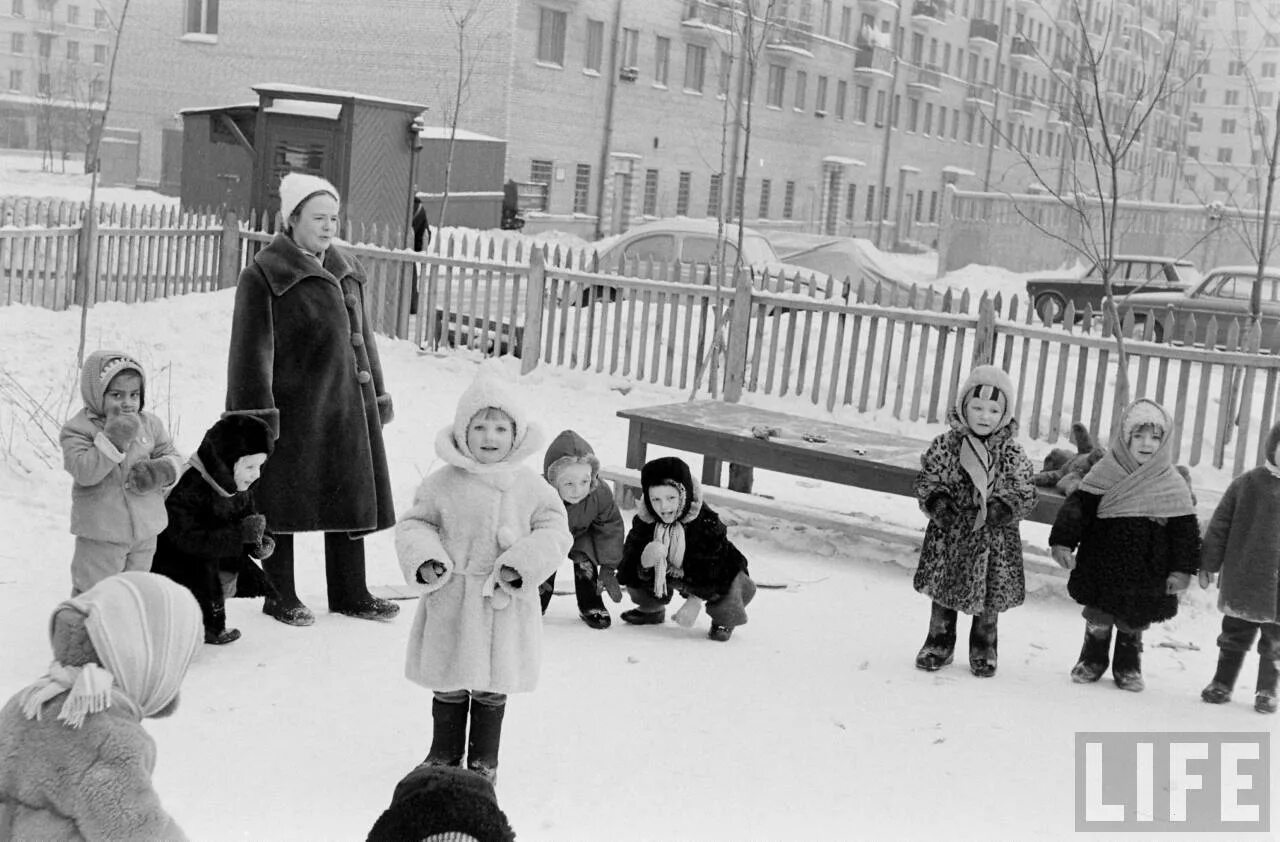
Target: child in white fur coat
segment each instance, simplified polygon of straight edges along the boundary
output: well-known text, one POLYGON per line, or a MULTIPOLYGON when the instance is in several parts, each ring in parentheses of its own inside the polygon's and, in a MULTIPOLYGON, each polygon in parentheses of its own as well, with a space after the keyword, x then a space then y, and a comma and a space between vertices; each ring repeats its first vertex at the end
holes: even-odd
POLYGON ((564 506, 555 490, 521 461, 539 452, 544 440, 538 425, 529 422, 514 385, 484 369, 460 399, 453 424, 440 431, 435 442, 437 455, 447 464, 423 479, 410 509, 402 515, 396 529, 396 550, 407 581, 425 585, 409 636, 406 670, 408 679, 433 690, 433 740, 426 764, 460 766, 465 750, 468 767, 494 779, 506 694, 535 690, 541 663, 542 616, 537 586, 557 568, 573 544, 564 506))

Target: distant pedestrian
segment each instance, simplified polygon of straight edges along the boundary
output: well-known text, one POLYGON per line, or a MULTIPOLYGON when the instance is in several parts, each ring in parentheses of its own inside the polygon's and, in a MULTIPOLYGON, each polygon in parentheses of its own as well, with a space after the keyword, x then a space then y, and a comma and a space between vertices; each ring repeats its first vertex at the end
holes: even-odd
POLYGON ((1068 496, 1056 517, 1049 539, 1054 560, 1071 572, 1067 591, 1082 606, 1086 627, 1082 651, 1070 674, 1074 683, 1096 683, 1110 665, 1116 686, 1136 692, 1146 688, 1141 666, 1142 636, 1150 625, 1176 616, 1179 596, 1200 566, 1201 538, 1190 485, 1172 463, 1173 422, 1167 411, 1155 401, 1141 398, 1125 408, 1107 454, 1087 473, 1077 490, 1068 496), (1113 626, 1116 630, 1114 656, 1109 660, 1113 626))
POLYGON ((935 438, 922 457, 922 466, 914 485, 921 509, 929 516, 914 582, 915 590, 933 599, 927 639, 915 658, 916 667, 930 672, 953 662, 958 612, 974 615, 969 638, 969 667, 979 677, 994 676, 998 664, 998 615, 1023 603, 1025 595, 1024 562, 1019 522, 1031 513, 1037 500, 1031 463, 1016 438, 1018 426, 1013 414, 1013 389, 1008 374, 994 365, 974 367, 948 414, 949 429, 935 438))

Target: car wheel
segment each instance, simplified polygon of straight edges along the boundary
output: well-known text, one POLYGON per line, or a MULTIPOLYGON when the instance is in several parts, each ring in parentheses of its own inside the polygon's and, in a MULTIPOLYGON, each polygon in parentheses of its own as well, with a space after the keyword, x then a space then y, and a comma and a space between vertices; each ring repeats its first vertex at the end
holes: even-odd
POLYGON ((1065 307, 1065 300, 1058 293, 1045 293, 1036 298, 1035 305, 1035 310, 1043 324, 1052 324, 1061 320, 1065 307))

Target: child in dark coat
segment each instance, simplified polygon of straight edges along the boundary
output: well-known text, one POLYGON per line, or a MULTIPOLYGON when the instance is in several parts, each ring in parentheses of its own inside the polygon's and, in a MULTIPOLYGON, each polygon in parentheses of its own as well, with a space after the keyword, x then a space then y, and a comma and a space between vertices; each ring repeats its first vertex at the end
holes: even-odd
MULTIPOLYGON (((575 591, 580 618, 593 629, 606 629, 612 624, 600 594, 606 589, 615 602, 621 602, 621 590, 615 574, 622 555, 625 526, 609 486, 598 481, 599 461, 588 443, 573 430, 564 430, 553 440, 544 457, 544 476, 563 499, 574 544, 568 555, 573 566, 575 591)), ((540 588, 542 611, 544 615, 553 593, 555 578, 554 572, 540 588)))
POLYGON ((1120 688, 1137 692, 1146 687, 1141 670, 1142 634, 1150 625, 1176 616, 1179 592, 1185 590, 1200 564, 1200 532, 1189 485, 1172 464, 1173 421, 1162 405, 1142 398, 1125 409, 1107 455, 1090 470, 1077 490, 1066 499, 1055 520, 1049 539, 1054 560, 1071 572, 1068 584, 1069 595, 1082 604, 1086 627, 1081 655, 1071 674, 1074 683, 1095 683, 1108 668, 1113 625, 1117 631, 1111 667, 1115 682, 1120 688))
POLYGON ((727 642, 734 628, 747 622, 746 606, 755 595, 756 586, 749 576, 747 560, 727 536, 726 528, 714 511, 702 501, 699 485, 694 482, 688 464, 673 456, 649 461, 641 470, 642 503, 626 538, 617 580, 626 587, 636 607, 621 614, 623 621, 639 625, 664 623, 666 606, 676 590, 687 600, 674 617, 684 627, 691 627, 704 602, 711 621, 709 639, 727 642))
POLYGON ((240 631, 226 628, 225 598, 270 596, 270 586, 257 563, 271 557, 275 541, 266 529, 266 517, 258 512, 252 488, 275 444, 267 423, 256 416, 234 415, 219 420, 207 432, 180 479, 167 498, 168 527, 160 534, 153 569, 192 590, 202 610, 205 643, 224 644, 238 640, 240 631))
POLYGON ((1271 430, 1265 445, 1266 462, 1234 479, 1223 495, 1205 532, 1199 581, 1202 588, 1207 588, 1220 574, 1218 606, 1223 613, 1222 631, 1216 642, 1220 650, 1216 674, 1201 694, 1204 701, 1216 704, 1228 702, 1248 651, 1261 632, 1255 702, 1255 710, 1262 713, 1277 713, 1277 678, 1280 667, 1280 456, 1280 423, 1271 430))
POLYGON ((914 583, 915 590, 933 599, 927 639, 915 658, 917 668, 933 672, 953 662, 958 612, 974 615, 969 640, 970 671, 981 678, 995 675, 997 663, 997 625, 999 613, 1021 605, 1025 597, 1024 563, 1018 522, 1032 511, 1037 499, 1030 460, 1015 439, 1018 425, 1013 416, 1012 385, 1005 371, 986 364, 973 369, 948 414, 949 430, 935 438, 924 455, 914 486, 921 508, 929 517, 914 583))

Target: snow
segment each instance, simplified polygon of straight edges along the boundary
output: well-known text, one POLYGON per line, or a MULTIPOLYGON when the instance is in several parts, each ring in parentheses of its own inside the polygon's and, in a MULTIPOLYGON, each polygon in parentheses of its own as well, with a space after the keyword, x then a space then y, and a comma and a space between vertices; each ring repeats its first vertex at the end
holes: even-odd
MULTIPOLYGON (((1251 710, 1252 655, 1233 704, 1210 709, 1197 696, 1212 675, 1219 618, 1210 593, 1190 592, 1178 619, 1147 633, 1145 694, 1121 693, 1107 679, 1089 688, 1072 685, 1067 675, 1079 649, 1082 621, 1057 580, 1037 578, 1028 604, 1002 617, 1000 673, 990 681, 973 678, 961 662, 932 675, 912 667, 928 618, 928 603, 911 589, 912 548, 730 511, 731 532, 763 585, 747 624, 726 645, 707 641, 705 615, 694 630, 623 625, 593 632, 578 620, 572 595, 556 596, 546 617, 542 682, 537 692, 511 697, 504 733, 498 797, 522 840, 1056 838, 1073 837, 1073 735, 1079 731, 1259 731, 1274 725, 1251 710)), ((154 782, 166 805, 193 840, 359 839, 386 805, 395 782, 424 756, 430 741, 430 694, 401 677, 412 602, 393 623, 370 623, 326 613, 319 536, 299 538, 298 589, 319 616, 313 628, 288 628, 260 614, 260 601, 232 600, 228 617, 245 637, 226 647, 204 646, 184 684, 183 706, 173 718, 147 723, 160 751, 154 782)), ((6 698, 42 673, 48 662, 47 619, 70 582, 69 487, 55 445, 44 436, 76 407, 74 361, 79 313, 0 307, 0 521, 10 526, 0 558, 0 621, 7 653, 0 661, 0 691, 6 698)), ((170 424, 180 448, 189 453, 222 408, 231 290, 134 305, 102 304, 89 314, 89 347, 124 347, 149 366, 148 406, 170 424)), ((403 510, 421 476, 437 466, 431 444, 480 362, 471 353, 423 354, 411 343, 382 338, 379 348, 398 417, 386 430, 394 493, 403 510)), ((623 463, 627 431, 616 410, 685 399, 677 390, 543 366, 521 379, 532 410, 549 435, 569 426, 584 434, 607 464, 623 463)), ((924 521, 908 500, 764 473, 757 488, 784 500, 832 507, 918 528, 924 521)), ((368 539, 370 583, 400 584, 389 531, 368 539)), ((928 426, 842 412, 830 417, 919 438, 937 432, 928 426)), ((757 404, 821 414, 806 404, 775 398, 757 404)), ((1023 535, 1042 544, 1044 527, 1028 526, 1023 535)), ((564 590, 572 579, 567 564, 557 579, 564 590)))
MULTIPOLYGON (((34 150, 5 150, 0 155, 0 198, 22 196, 38 199, 65 199, 77 201, 88 201, 91 175, 84 172, 83 155, 72 154, 63 162, 60 151, 56 150, 51 172, 42 170, 41 152, 34 150)), ((97 201, 103 204, 160 205, 177 205, 178 198, 153 191, 128 187, 104 187, 100 185, 97 191, 97 201)))

